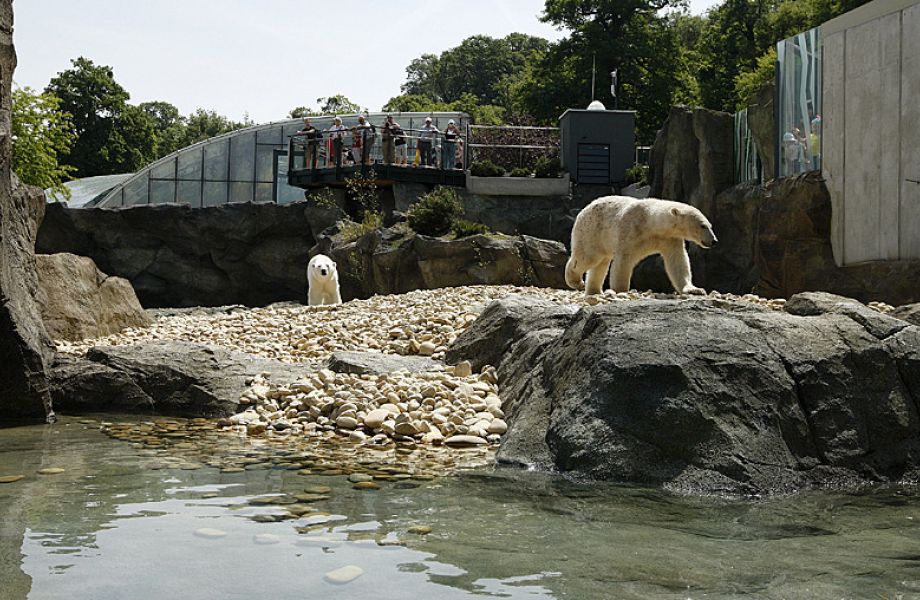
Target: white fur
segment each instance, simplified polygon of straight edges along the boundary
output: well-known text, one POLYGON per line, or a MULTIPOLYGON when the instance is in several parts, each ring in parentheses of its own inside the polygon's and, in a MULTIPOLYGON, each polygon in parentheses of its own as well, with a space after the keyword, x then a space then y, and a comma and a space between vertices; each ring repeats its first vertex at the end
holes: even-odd
POLYGON ((717 241, 710 223, 700 211, 687 204, 652 198, 638 199, 621 196, 610 196, 594 200, 579 213, 573 227, 571 239, 571 256, 566 267, 566 283, 574 289, 585 289, 586 294, 600 294, 605 274, 609 273, 609 288, 617 292, 628 291, 633 270, 642 259, 654 254, 662 254, 668 277, 676 292, 690 294, 706 293, 693 285, 690 263, 684 241, 691 241, 704 248, 708 248, 717 241), (586 272, 588 276, 583 284, 582 277, 586 272))
POLYGON ((335 262, 327 256, 320 254, 312 257, 307 266, 308 300, 310 306, 329 304, 338 304, 342 302, 340 293, 338 275, 335 262))

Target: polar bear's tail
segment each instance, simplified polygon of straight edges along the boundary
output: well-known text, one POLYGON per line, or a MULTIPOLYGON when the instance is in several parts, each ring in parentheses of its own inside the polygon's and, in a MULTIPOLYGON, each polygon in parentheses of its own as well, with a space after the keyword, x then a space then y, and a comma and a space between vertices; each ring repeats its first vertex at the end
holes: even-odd
POLYGON ((584 289, 584 284, 582 278, 584 271, 578 269, 577 262, 573 254, 567 261, 565 272, 565 279, 568 286, 573 289, 579 290, 584 289))

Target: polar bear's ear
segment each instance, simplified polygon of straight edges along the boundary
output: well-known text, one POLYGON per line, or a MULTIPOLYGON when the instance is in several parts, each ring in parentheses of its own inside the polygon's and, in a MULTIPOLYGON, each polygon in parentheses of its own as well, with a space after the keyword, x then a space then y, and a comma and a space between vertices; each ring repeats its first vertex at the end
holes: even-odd
POLYGON ((674 216, 678 216, 680 213, 680 211, 678 207, 672 207, 670 210, 671 214, 674 216))

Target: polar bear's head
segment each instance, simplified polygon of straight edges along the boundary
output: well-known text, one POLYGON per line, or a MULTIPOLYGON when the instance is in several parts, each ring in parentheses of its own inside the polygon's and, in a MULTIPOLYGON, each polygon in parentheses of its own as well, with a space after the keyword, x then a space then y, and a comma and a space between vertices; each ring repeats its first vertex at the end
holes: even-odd
POLYGON ((684 239, 692 242, 705 249, 711 248, 718 240, 708 219, 697 209, 689 205, 671 206, 670 213, 673 220, 673 225, 684 239))
POLYGON ((320 281, 337 279, 337 271, 336 264, 332 259, 325 255, 320 254, 315 256, 309 261, 307 269, 308 271, 308 280, 313 281, 320 281))

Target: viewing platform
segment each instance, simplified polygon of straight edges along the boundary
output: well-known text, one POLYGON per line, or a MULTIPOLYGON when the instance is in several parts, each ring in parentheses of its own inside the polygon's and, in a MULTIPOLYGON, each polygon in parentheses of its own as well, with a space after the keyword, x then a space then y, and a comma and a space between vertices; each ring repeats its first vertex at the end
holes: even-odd
POLYGON ((315 169, 294 169, 288 171, 288 184, 305 189, 318 187, 344 185, 346 179, 359 176, 365 179, 372 179, 378 187, 388 187, 397 182, 464 187, 466 183, 466 172, 457 168, 448 170, 435 167, 400 166, 377 163, 366 165, 348 165, 336 167, 319 167, 315 169))

